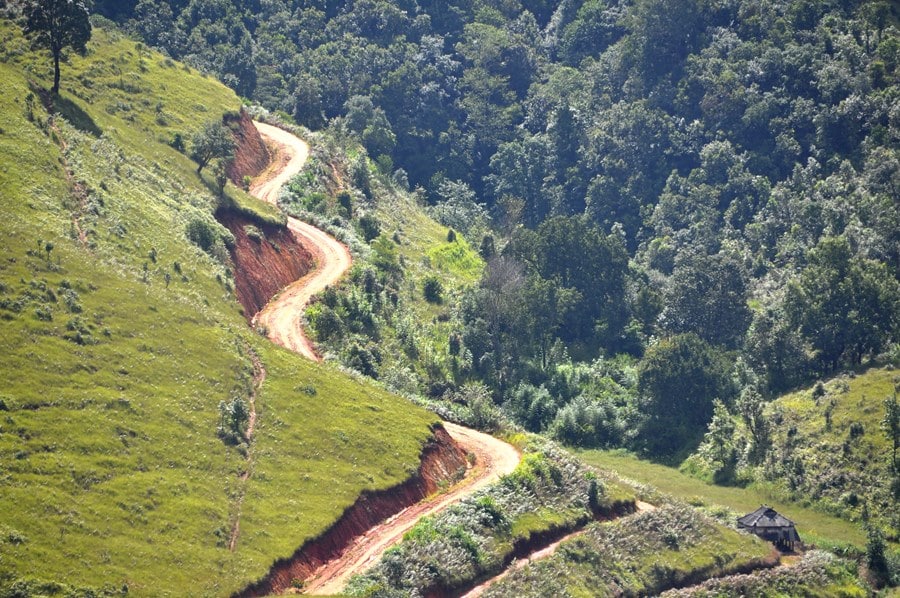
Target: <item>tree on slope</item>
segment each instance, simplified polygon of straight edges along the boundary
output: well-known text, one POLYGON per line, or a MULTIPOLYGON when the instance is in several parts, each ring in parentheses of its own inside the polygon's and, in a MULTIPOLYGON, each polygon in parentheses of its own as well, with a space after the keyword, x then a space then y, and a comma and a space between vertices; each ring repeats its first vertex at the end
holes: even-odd
POLYGON ((84 0, 30 0, 24 7, 25 22, 24 31, 27 35, 32 35, 36 41, 50 50, 54 64, 54 82, 50 92, 55 96, 59 94, 60 80, 60 62, 63 50, 68 47, 83 55, 86 51, 86 46, 91 36, 91 27, 87 5, 84 0))
POLYGON ((788 286, 785 305, 788 321, 796 327, 817 353, 818 360, 830 371, 837 369, 841 363, 859 364, 866 355, 876 354, 895 340, 900 320, 900 285, 884 263, 855 257, 846 237, 825 237, 808 254, 808 265, 788 286))
POLYGON ((229 160, 233 155, 235 142, 231 131, 220 121, 210 121, 205 124, 203 128, 194 135, 191 146, 191 158, 198 163, 197 174, 214 159, 229 160))
POLYGON ((641 397, 641 410, 646 418, 641 428, 640 439, 651 455, 661 457, 671 456, 688 447, 692 448, 698 444, 714 414, 714 399, 728 402, 736 393, 729 375, 729 364, 724 356, 694 334, 689 333, 662 340, 649 348, 639 367, 639 389, 641 397))

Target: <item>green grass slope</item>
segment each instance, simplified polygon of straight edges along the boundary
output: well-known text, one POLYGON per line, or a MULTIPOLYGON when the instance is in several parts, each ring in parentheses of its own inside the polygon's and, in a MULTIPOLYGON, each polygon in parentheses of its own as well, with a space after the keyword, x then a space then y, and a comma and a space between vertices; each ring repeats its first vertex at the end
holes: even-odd
POLYGON ((177 132, 187 138, 205 122, 241 105, 231 91, 110 31, 96 28, 86 58, 72 56, 63 71, 63 94, 57 108, 65 117, 51 121, 32 85, 47 85, 50 62, 46 55, 32 52, 12 21, 0 20, 0 239, 3 249, 0 264, 0 430, 0 589, 19 594, 61 594, 74 587, 146 595, 227 595, 266 573, 270 564, 327 528, 362 491, 397 485, 414 470, 434 417, 391 395, 280 350, 247 329, 238 309, 219 241, 207 254, 191 243, 185 233, 190 222, 205 222, 225 242, 228 236, 210 216, 218 203, 195 173, 195 165, 168 145, 177 132), (248 400, 254 390, 252 353, 259 355, 268 375, 256 394, 257 426, 249 452, 225 445, 217 436, 221 401, 248 400), (241 530, 234 553, 227 546, 239 513, 241 530), (245 483, 239 475, 249 468, 252 474, 245 483))
POLYGON ((865 545, 865 534, 858 525, 795 503, 779 500, 770 492, 760 489, 720 486, 700 481, 672 467, 645 461, 624 452, 614 451, 585 450, 576 452, 578 456, 586 462, 599 468, 613 471, 641 483, 651 485, 660 491, 679 499, 697 505, 726 507, 742 515, 756 509, 762 504, 769 504, 795 521, 804 542, 818 542, 830 545, 848 543, 860 548, 865 545))
POLYGON ((755 537, 737 532, 718 524, 689 507, 677 505, 665 505, 658 509, 609 522, 590 524, 585 534, 563 542, 551 557, 528 565, 488 588, 484 595, 492 597, 553 596, 622 596, 657 595, 663 590, 704 580, 710 577, 757 567, 774 559, 771 546, 755 537))
POLYGON ((885 415, 884 400, 895 393, 895 385, 900 379, 900 371, 892 367, 875 368, 860 373, 839 376, 824 383, 780 397, 768 406, 767 416, 773 429, 773 448, 768 461, 756 472, 756 478, 771 484, 785 497, 811 504, 823 510, 851 520, 860 520, 864 503, 873 515, 884 518, 884 524, 892 523, 894 538, 900 529, 900 505, 892 491, 891 458, 891 444, 881 424, 885 415))
MULTIPOLYGON (((641 482, 654 484, 662 491, 692 502, 725 506, 739 512, 749 512, 765 502, 796 521, 805 541, 827 545, 852 545, 858 548, 865 547, 866 537, 862 524, 864 508, 868 510, 873 524, 881 528, 887 539, 896 543, 899 524, 897 502, 892 485, 891 446, 882 422, 885 416, 884 400, 895 392, 898 370, 890 365, 841 376, 779 397, 765 406, 764 419, 769 430, 769 443, 764 457, 755 466, 739 458, 735 477, 745 483, 744 487, 714 485, 691 476, 705 476, 702 448, 683 464, 681 470, 640 460, 633 456, 615 451, 586 451, 578 453, 594 465, 616 470, 641 482)), ((747 434, 744 423, 736 417, 732 445, 742 447, 747 434)))

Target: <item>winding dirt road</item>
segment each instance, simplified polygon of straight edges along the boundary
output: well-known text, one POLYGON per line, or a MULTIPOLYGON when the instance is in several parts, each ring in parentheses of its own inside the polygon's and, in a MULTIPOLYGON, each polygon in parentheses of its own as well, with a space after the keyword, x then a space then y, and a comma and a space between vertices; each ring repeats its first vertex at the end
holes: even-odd
MULTIPOLYGON (((520 455, 514 447, 489 435, 449 423, 443 423, 445 429, 456 442, 476 458, 465 478, 447 491, 410 506, 355 540, 342 556, 324 565, 305 583, 304 593, 321 594, 337 594, 351 576, 360 573, 377 561, 386 549, 400 541, 405 533, 422 517, 439 511, 513 471, 520 461, 520 455)), ((314 255, 316 263, 312 271, 280 292, 254 317, 254 324, 265 326, 272 341, 315 361, 322 361, 302 329, 300 315, 313 296, 338 280, 352 265, 350 253, 345 246, 319 229, 288 216, 288 227, 298 241, 314 255)), ((281 187, 302 169, 309 155, 309 146, 294 135, 264 123, 253 122, 274 154, 269 166, 250 187, 251 195, 276 206, 281 187)))
POLYGON ((436 513, 514 470, 520 460, 520 456, 514 447, 492 436, 450 423, 444 422, 444 427, 456 442, 475 455, 475 463, 463 480, 445 492, 410 506, 355 540, 339 559, 331 561, 318 570, 304 585, 304 594, 333 595, 340 593, 349 578, 362 572, 376 563, 386 549, 399 542, 402 538, 422 517, 436 513))
MULTIPOLYGON (((348 248, 318 228, 288 216, 287 226, 298 241, 314 255, 315 265, 309 274, 288 286, 272 299, 254 318, 253 323, 266 329, 269 339, 314 361, 322 361, 312 343, 303 331, 301 315, 311 298, 339 280, 353 263, 348 248)), ((309 155, 309 145, 292 134, 273 126, 258 122, 253 123, 269 146, 274 150, 274 157, 268 169, 259 176, 251 186, 250 193, 259 199, 276 206, 280 189, 294 176, 301 171, 309 155)))

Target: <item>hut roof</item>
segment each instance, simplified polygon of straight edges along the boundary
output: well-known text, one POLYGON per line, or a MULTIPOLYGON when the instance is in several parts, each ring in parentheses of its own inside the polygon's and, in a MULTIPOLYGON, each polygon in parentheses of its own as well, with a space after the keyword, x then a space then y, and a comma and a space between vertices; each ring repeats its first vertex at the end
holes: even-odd
POLYGON ((794 522, 778 513, 770 507, 764 505, 753 512, 738 519, 738 524, 743 527, 760 529, 769 528, 782 528, 794 526, 794 522))

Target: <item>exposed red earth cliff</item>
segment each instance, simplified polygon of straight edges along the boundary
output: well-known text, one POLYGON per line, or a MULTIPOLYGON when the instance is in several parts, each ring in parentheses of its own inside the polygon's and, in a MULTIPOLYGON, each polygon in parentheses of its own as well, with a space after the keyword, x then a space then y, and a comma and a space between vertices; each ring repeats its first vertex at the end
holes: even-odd
POLYGON ((234 263, 234 278, 237 297, 244 309, 246 318, 250 321, 280 290, 306 275, 312 268, 313 256, 294 236, 287 228, 256 223, 245 217, 226 210, 220 210, 216 216, 217 220, 229 229, 235 237, 235 243, 230 254, 234 263))
POLYGON ((308 541, 289 558, 277 561, 266 576, 237 595, 242 596, 263 596, 282 592, 292 587, 294 580, 306 580, 321 567, 342 554, 354 540, 393 515, 399 510, 414 504, 438 491, 442 484, 456 477, 467 468, 466 454, 453 440, 443 427, 437 426, 433 432, 433 438, 423 449, 420 465, 417 472, 413 477, 399 485, 382 491, 363 493, 359 499, 345 511, 341 518, 319 537, 308 541))
MULTIPOLYGON (((237 297, 244 310, 245 315, 249 321, 282 289, 308 274, 313 266, 314 255, 285 227, 261 224, 228 209, 220 209, 216 215, 217 220, 229 229, 235 238, 235 244, 231 251, 231 257, 234 264, 234 278, 237 297)), ((226 115, 225 122, 233 132, 235 141, 234 158, 227 168, 228 178, 237 185, 242 185, 244 176, 256 177, 265 171, 275 159, 250 117, 244 110, 237 115, 226 115)))
POLYGON ((229 114, 224 117, 224 122, 234 134, 235 142, 234 157, 225 170, 229 179, 237 185, 242 185, 244 176, 255 177, 265 170, 271 161, 271 157, 268 149, 257 129, 253 124, 252 118, 243 109, 237 114, 229 114))

